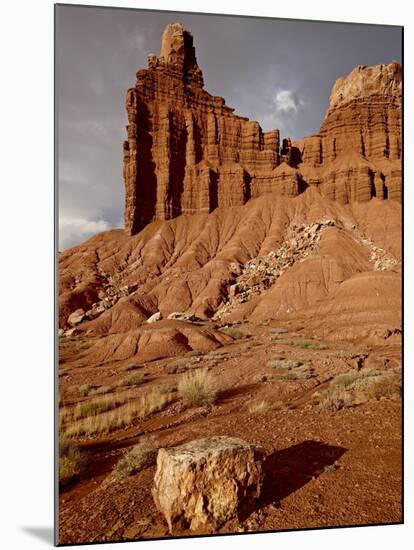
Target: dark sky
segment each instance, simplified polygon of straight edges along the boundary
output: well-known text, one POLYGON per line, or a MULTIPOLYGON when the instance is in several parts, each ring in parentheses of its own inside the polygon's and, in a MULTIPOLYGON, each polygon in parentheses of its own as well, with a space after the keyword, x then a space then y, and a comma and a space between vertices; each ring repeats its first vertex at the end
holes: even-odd
POLYGON ((134 85, 136 69, 147 67, 147 53, 159 54, 162 31, 167 23, 177 21, 193 33, 198 63, 203 72, 206 91, 224 97, 228 105, 236 109, 236 113, 258 121, 264 130, 279 128, 282 135, 295 139, 318 131, 327 106, 331 87, 338 76, 346 76, 356 65, 372 65, 401 59, 401 31, 399 27, 220 16, 67 6, 59 6, 57 10, 56 31, 56 69, 58 129, 58 158, 60 250, 78 243, 96 232, 122 225, 124 198, 122 174, 122 143, 126 135, 125 126, 127 122, 124 101, 126 90, 134 85))

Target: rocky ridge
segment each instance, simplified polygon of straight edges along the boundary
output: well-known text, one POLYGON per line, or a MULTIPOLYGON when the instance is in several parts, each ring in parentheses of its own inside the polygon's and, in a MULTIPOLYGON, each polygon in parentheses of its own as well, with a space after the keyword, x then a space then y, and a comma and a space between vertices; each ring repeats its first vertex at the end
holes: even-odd
POLYGON ((322 194, 344 204, 356 201, 366 201, 372 198, 401 200, 401 142, 402 68, 397 62, 370 67, 358 66, 346 77, 337 80, 333 88, 328 109, 319 133, 295 142, 286 137, 281 142, 279 129, 263 132, 258 122, 236 115, 221 97, 213 96, 204 90, 202 72, 197 63, 192 35, 179 22, 167 25, 162 38, 161 55, 149 54, 147 68, 138 71, 136 85, 127 91, 128 138, 124 143, 125 227, 131 236, 152 221, 170 219, 179 215, 213 211, 215 208, 242 205, 252 198, 271 192, 294 198, 310 186, 319 187, 322 194))

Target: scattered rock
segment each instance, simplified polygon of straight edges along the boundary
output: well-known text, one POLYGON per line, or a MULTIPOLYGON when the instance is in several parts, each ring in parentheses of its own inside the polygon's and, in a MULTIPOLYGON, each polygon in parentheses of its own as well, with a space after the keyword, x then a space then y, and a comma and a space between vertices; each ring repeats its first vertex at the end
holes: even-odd
POLYGON ((171 312, 173 313, 169 314, 167 318, 169 319, 186 321, 190 322, 191 321, 199 321, 200 319, 193 314, 192 313, 184 312, 171 312))
POLYGON ((83 320, 85 316, 85 312, 81 307, 70 314, 67 320, 67 323, 72 326, 76 326, 78 324, 83 320))
POLYGON ((158 311, 149 317, 146 321, 148 323, 153 323, 161 320, 162 319, 162 315, 161 312, 158 311))
POLYGON ((238 438, 221 436, 196 440, 178 447, 159 450, 152 494, 157 508, 165 516, 171 534, 176 527, 183 528, 188 527, 192 530, 205 529, 216 529, 243 509, 249 509, 260 495, 262 480, 262 453, 254 446, 238 438))

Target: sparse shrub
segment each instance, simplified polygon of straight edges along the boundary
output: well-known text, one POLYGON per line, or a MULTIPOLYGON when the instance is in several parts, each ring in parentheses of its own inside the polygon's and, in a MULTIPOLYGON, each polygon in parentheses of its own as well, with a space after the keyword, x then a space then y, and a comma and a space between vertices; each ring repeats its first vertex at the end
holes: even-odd
POLYGON ((149 392, 140 397, 138 401, 137 412, 139 417, 143 418, 155 412, 162 410, 171 400, 171 394, 162 393, 156 388, 154 388, 149 392))
POLYGON ((246 334, 244 333, 240 330, 236 328, 231 328, 227 330, 227 332, 233 339, 237 340, 242 339, 246 337, 246 334))
POLYGON ((184 374, 178 384, 178 391, 183 401, 186 405, 200 405, 214 402, 217 394, 217 390, 216 385, 212 376, 206 369, 199 369, 198 370, 184 374))
POLYGON ((288 359, 272 359, 274 360, 269 360, 266 364, 268 367, 276 369, 287 369, 289 370, 299 368, 302 363, 299 361, 288 359))
POLYGON ((161 394, 158 389, 154 389, 137 399, 117 408, 117 409, 84 418, 73 424, 66 430, 65 435, 69 437, 89 436, 99 433, 105 433, 115 429, 119 429, 131 425, 136 418, 143 418, 148 415, 161 410, 171 401, 171 394, 161 394))
POLYGON ((85 383, 86 384, 79 385, 77 388, 77 393, 81 396, 88 396, 90 391, 94 388, 93 387, 91 384, 85 383))
POLYGON ((216 357, 220 357, 225 355, 229 353, 227 350, 224 350, 220 348, 210 351, 208 355, 211 356, 216 357))
POLYGON ((288 332, 288 330, 282 327, 274 327, 270 329, 270 333, 272 334, 281 335, 279 334, 284 334, 288 332))
POLYGON ((72 445, 65 439, 61 439, 59 443, 59 483, 61 487, 67 486, 70 483, 78 479, 80 479, 85 472, 87 467, 88 459, 87 455, 83 453, 76 447, 72 445))
POLYGON ((331 385, 336 386, 342 386, 346 388, 347 387, 353 384, 360 376, 360 375, 359 371, 355 370, 354 371, 350 371, 344 374, 341 374, 337 376, 332 380, 331 385))
POLYGON ((100 387, 90 390, 89 394, 90 396, 97 395, 102 395, 108 393, 113 390, 112 386, 100 386, 100 387))
POLYGON ((126 453, 124 455, 116 464, 114 468, 115 475, 121 479, 133 475, 151 465, 155 464, 158 450, 159 449, 150 442, 144 442, 136 445, 126 453))
POLYGON ((176 359, 175 364, 176 366, 181 367, 184 365, 187 366, 189 363, 189 361, 187 357, 180 357, 176 359))
POLYGON ((337 467, 333 464, 329 465, 325 465, 323 468, 324 473, 331 473, 335 472, 337 468, 335 468, 337 467))
POLYGON ((249 412, 252 413, 259 413, 267 411, 269 408, 269 404, 264 400, 256 400, 254 401, 249 402, 247 407, 249 412))
POLYGON ((191 350, 186 353, 185 354, 186 357, 196 357, 202 355, 201 351, 191 350))
POLYGON ((291 343, 296 346, 304 349, 319 350, 323 350, 327 349, 327 346, 311 340, 305 340, 299 339, 301 340, 293 340, 291 343))
POLYGON ((132 374, 119 382, 118 386, 129 386, 141 384, 144 381, 145 377, 145 373, 141 372, 137 372, 132 374))
POLYGON ((321 398, 319 401, 319 406, 324 409, 334 412, 338 411, 342 409, 354 405, 354 396, 343 387, 339 386, 330 386, 328 390, 322 394, 321 398))
POLYGON ((400 396, 402 388, 400 378, 392 374, 385 374, 381 376, 377 376, 370 378, 366 379, 366 386, 365 390, 368 397, 375 399, 379 399, 383 397, 387 398, 400 396))
POLYGON ((116 407, 124 402, 121 398, 114 396, 107 396, 93 399, 79 403, 75 407, 73 415, 75 420, 98 414, 112 409, 116 407))

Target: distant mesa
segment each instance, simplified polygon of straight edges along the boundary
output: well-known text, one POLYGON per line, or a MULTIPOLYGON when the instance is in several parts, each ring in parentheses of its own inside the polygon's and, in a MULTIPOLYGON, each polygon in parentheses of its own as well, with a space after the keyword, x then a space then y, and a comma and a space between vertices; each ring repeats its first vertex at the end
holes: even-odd
POLYGON ((322 195, 341 202, 367 201, 372 198, 401 200, 401 137, 402 69, 397 62, 369 67, 357 66, 347 77, 338 79, 333 87, 328 108, 319 133, 295 142, 286 137, 281 144, 279 129, 263 132, 259 123, 234 114, 234 110, 226 105, 223 98, 211 95, 204 89, 203 75, 198 65, 192 35, 179 23, 170 23, 163 32, 160 56, 148 55, 148 68, 137 71, 135 87, 127 90, 126 107, 128 115, 127 139, 124 143, 125 229, 132 236, 153 220, 167 220, 183 214, 208 213, 218 207, 241 206, 250 199, 270 192, 291 197, 297 196, 310 186, 318 187, 322 195))

